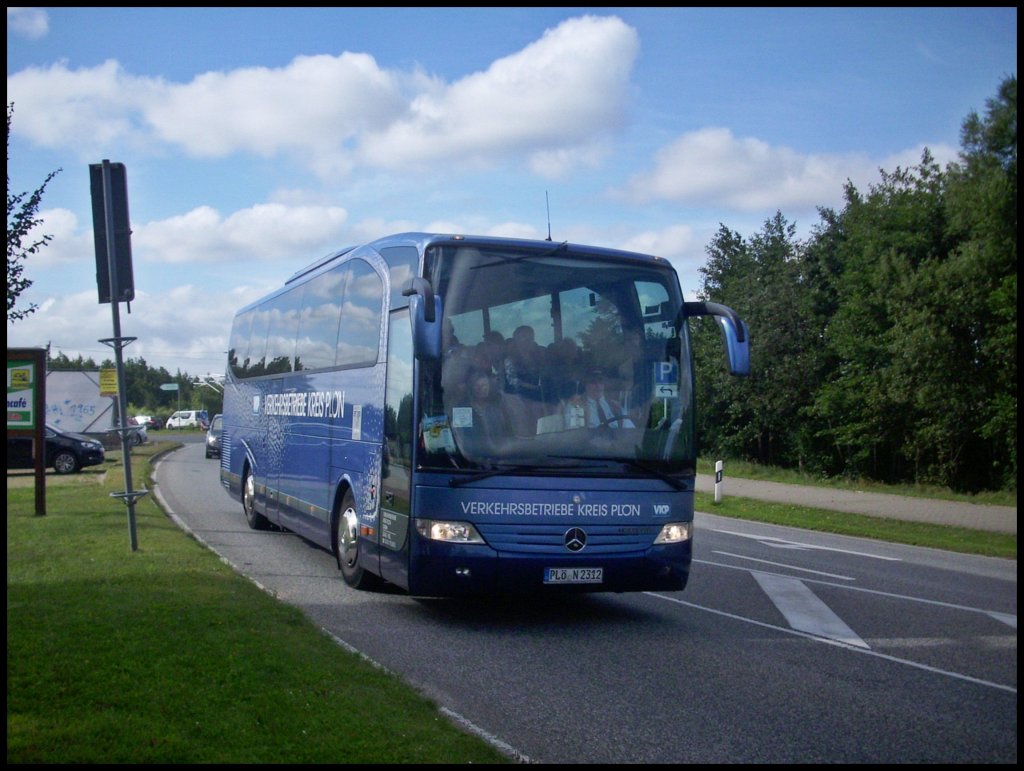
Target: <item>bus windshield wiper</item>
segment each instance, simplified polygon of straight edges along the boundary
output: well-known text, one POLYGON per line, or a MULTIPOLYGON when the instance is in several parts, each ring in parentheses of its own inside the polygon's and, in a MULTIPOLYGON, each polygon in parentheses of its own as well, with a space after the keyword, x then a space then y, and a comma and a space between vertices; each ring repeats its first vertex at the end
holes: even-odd
MULTIPOLYGON (((599 457, 587 456, 560 456, 554 457, 561 457, 591 460, 602 460, 621 463, 660 479, 678 490, 685 491, 687 487, 684 481, 668 474, 637 458, 621 456, 603 456, 599 457)), ((682 474, 687 475, 695 473, 692 468, 684 468, 682 474)))
MULTIPOLYGON (((448 483, 450 487, 458 487, 495 476, 510 475, 522 472, 550 471, 564 469, 574 471, 583 468, 594 468, 593 464, 582 466, 556 466, 536 464, 518 464, 495 468, 465 477, 455 478, 450 479, 448 483)), ((571 457, 569 456, 550 456, 555 457, 571 457)))
POLYGON ((519 262, 528 259, 535 259, 550 256, 558 252, 566 250, 568 246, 568 241, 564 241, 550 249, 538 253, 526 252, 513 257, 505 257, 492 262, 470 266, 472 270, 519 262))

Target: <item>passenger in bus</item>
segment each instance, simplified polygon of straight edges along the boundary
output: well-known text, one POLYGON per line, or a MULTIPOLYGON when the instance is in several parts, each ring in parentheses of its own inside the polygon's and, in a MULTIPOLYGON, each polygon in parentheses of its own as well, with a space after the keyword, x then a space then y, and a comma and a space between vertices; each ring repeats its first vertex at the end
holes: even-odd
POLYGON ((513 333, 504 362, 505 388, 507 392, 518 394, 526 398, 539 401, 541 397, 540 380, 545 358, 545 349, 536 342, 534 329, 527 325, 520 325, 513 333))
POLYGON ((501 395, 494 378, 488 371, 473 369, 470 374, 469 390, 472 413, 472 426, 482 438, 492 443, 509 436, 511 432, 507 417, 501 406, 501 395))
POLYGON ((537 434, 537 421, 548 413, 541 387, 541 376, 544 366, 546 349, 536 343, 534 330, 526 324, 516 328, 510 341, 504 363, 504 393, 503 404, 510 417, 510 421, 515 434, 521 436, 533 436, 537 434))
POLYGON ((491 330, 484 335, 484 339, 478 346, 478 362, 483 366, 500 382, 504 377, 503 366, 507 343, 502 333, 496 330, 491 330))
POLYGON ((584 378, 584 390, 582 394, 568 400, 565 407, 564 421, 566 428, 586 427, 590 428, 608 426, 612 428, 634 428, 635 424, 624 412, 620 403, 605 394, 607 378, 603 370, 591 368, 584 378))
POLYGON ((451 405, 465 403, 468 398, 467 385, 469 381, 469 373, 474 363, 474 349, 470 346, 463 345, 455 334, 450 321, 446 321, 445 325, 442 330, 442 336, 443 349, 441 382, 444 393, 445 404, 451 405))
POLYGON ((492 330, 485 335, 483 340, 472 348, 472 366, 474 370, 488 373, 499 385, 504 379, 504 371, 505 339, 497 330, 492 330))
POLYGON ((571 337, 564 337, 548 346, 546 356, 546 365, 541 385, 547 399, 552 401, 565 400, 579 393, 584 369, 582 352, 576 341, 571 337))
POLYGON ((637 392, 642 381, 642 374, 639 369, 643 354, 642 333, 636 329, 625 329, 618 345, 613 348, 615 363, 609 367, 607 374, 606 388, 609 394, 613 394, 626 413, 632 412, 638 405, 637 392))

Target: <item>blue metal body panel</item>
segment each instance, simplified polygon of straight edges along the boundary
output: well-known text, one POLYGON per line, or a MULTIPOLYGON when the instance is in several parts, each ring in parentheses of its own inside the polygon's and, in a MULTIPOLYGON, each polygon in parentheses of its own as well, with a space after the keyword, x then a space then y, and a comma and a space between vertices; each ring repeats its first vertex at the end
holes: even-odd
POLYGON ((683 490, 674 490, 661 480, 631 479, 626 486, 621 478, 507 477, 451 488, 443 475, 421 476, 414 490, 414 509, 419 517, 472 522, 487 544, 456 545, 423 539, 411 528, 408 591, 423 595, 587 591, 679 590, 686 585, 692 556, 691 540, 671 545, 652 545, 666 522, 693 522, 693 481, 683 490), (604 574, 602 583, 545 587, 542 576, 546 568, 601 567, 604 574), (570 529, 584 532, 586 545, 574 553, 565 544, 570 529))

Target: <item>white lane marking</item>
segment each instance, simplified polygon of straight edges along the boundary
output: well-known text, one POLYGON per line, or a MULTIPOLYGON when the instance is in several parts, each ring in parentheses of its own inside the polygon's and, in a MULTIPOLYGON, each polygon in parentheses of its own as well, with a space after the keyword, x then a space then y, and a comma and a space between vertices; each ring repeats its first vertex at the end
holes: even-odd
POLYGON ((767 536, 743 533, 712 528, 703 528, 703 529, 730 535, 757 540, 768 546, 779 548, 812 549, 812 550, 829 551, 889 561, 903 561, 899 558, 884 556, 872 553, 868 553, 804 543, 767 536))
POLYGON ((1017 629, 1017 614, 1009 614, 997 612, 987 612, 987 614, 994 619, 1014 628, 1012 629, 1017 629))
POLYGON ((1016 694, 1017 688, 930 666, 924 664, 871 650, 849 645, 840 641, 813 636, 796 630, 788 629, 676 598, 650 592, 644 592, 645 595, 734 620, 783 633, 806 638, 812 641, 843 648, 850 651, 867 655, 899 664, 1006 692, 1016 694))
POLYGON ((809 569, 796 567, 783 563, 779 563, 727 552, 713 550, 713 553, 721 555, 779 567, 789 570, 811 573, 817 575, 848 581, 855 581, 855 578, 837 574, 833 574, 809 569))
MULTIPOLYGON (((853 592, 860 592, 894 599, 983 614, 1016 628, 1016 614, 1010 614, 935 600, 865 588, 834 583, 810 578, 802 580, 811 583, 815 583, 853 592)), ((704 564, 725 569, 743 572, 751 572, 751 568, 706 560, 693 559, 693 564, 704 564)), ((787 565, 787 569, 795 569, 787 565)))
POLYGON ((783 615, 792 628, 815 636, 839 641, 846 644, 862 648, 870 647, 799 579, 759 572, 752 572, 753 576, 769 598, 783 615))

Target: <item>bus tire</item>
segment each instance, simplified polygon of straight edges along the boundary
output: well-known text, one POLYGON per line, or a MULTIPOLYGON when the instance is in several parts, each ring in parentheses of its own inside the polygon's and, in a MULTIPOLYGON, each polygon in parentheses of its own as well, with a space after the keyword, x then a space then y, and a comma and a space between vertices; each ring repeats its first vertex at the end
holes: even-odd
POLYGON ((242 489, 242 500, 243 510, 249 527, 254 530, 266 530, 270 528, 270 523, 264 515, 255 510, 255 486, 254 477, 250 470, 247 468, 244 475, 242 489))
POLYGON ((346 490, 341 503, 339 514, 335 520, 335 553, 339 569, 346 584, 355 589, 368 589, 374 587, 376 577, 359 565, 359 524, 354 497, 351 490, 346 490))

